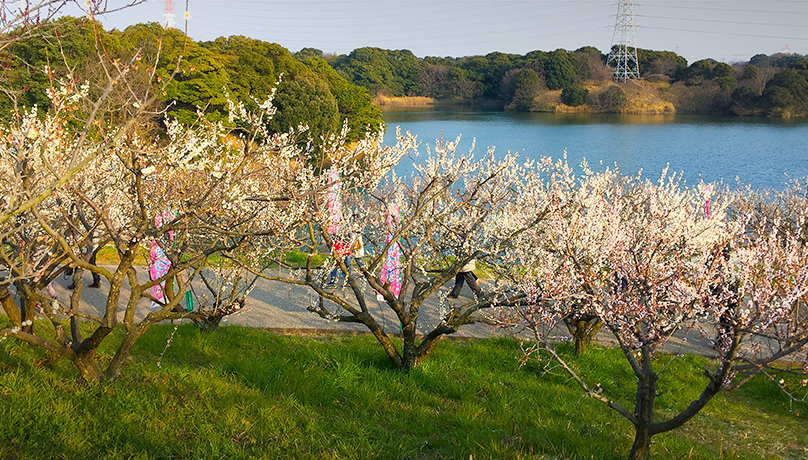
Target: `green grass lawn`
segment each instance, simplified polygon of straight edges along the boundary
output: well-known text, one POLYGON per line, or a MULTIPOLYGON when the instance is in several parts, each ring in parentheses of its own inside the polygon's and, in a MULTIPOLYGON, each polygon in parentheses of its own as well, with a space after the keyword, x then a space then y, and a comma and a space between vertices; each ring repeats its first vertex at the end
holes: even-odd
MULTIPOLYGON (((113 246, 107 245, 98 251, 96 262, 100 265, 116 265, 120 263, 120 259, 116 250, 113 246)), ((292 250, 287 253, 284 258, 285 262, 293 266, 302 267, 306 267, 307 254, 296 250, 292 250)), ((141 247, 135 260, 135 265, 145 266, 149 264, 150 256, 149 250, 141 247)), ((318 254, 313 257, 313 265, 316 267, 322 265, 324 261, 329 257, 325 254, 318 254)), ((222 261, 218 255, 213 255, 208 260, 207 264, 216 264, 222 261)))
MULTIPOLYGON (((300 337, 275 335, 259 330, 230 326, 205 334, 192 325, 180 325, 167 349, 173 326, 163 324, 150 330, 138 344, 123 377, 115 383, 83 383, 69 362, 53 360, 27 345, 9 339, 0 343, 0 459, 182 458, 475 459, 625 459, 633 438, 630 424, 599 403, 585 398, 563 371, 546 361, 519 367, 520 345, 508 339, 442 343, 420 368, 406 374, 393 369, 372 337, 300 337)), ((803 402, 791 404, 770 380, 761 377, 735 392, 720 395, 682 429, 655 437, 652 453, 655 459, 715 459, 808 458, 808 409, 803 402)), ((628 407, 633 397, 632 378, 618 351, 599 348, 572 362, 628 407)), ((659 405, 661 412, 681 407, 700 390, 702 358, 686 357, 670 364, 661 376, 659 405)), ((806 393, 795 377, 785 383, 796 392, 806 393)), ((98 359, 110 359, 103 349, 98 359)))

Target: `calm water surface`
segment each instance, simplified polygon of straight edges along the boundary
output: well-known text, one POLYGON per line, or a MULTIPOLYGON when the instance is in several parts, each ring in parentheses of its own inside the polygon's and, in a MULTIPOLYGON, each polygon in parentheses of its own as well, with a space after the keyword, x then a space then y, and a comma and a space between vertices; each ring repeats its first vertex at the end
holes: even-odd
POLYGON ((458 151, 466 152, 476 137, 476 152, 483 152, 492 145, 500 152, 515 151, 528 158, 546 155, 559 159, 566 148, 570 164, 577 165, 585 158, 594 169, 617 164, 623 173, 633 174, 642 169, 646 177, 657 178, 665 166, 670 164, 670 172, 682 173, 688 185, 695 185, 701 178, 706 181, 723 181, 733 186, 739 181, 757 187, 781 188, 788 179, 808 177, 808 120, 783 120, 724 118, 684 115, 623 115, 519 114, 499 112, 484 112, 453 108, 427 109, 420 108, 384 112, 383 117, 387 127, 387 143, 393 143, 396 126, 417 135, 422 144, 434 145, 436 138, 442 134, 450 141, 462 134, 458 151))

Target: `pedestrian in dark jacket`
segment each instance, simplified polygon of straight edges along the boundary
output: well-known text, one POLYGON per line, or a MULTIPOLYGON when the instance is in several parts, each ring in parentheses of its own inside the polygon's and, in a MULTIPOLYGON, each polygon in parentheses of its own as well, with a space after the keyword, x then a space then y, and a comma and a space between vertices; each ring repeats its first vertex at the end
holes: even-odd
POLYGON ((452 290, 448 296, 450 298, 458 298, 464 282, 467 283, 474 293, 476 297, 481 297, 481 290, 478 284, 478 279, 474 272, 476 268, 476 259, 471 259, 460 269, 455 278, 455 284, 452 290))

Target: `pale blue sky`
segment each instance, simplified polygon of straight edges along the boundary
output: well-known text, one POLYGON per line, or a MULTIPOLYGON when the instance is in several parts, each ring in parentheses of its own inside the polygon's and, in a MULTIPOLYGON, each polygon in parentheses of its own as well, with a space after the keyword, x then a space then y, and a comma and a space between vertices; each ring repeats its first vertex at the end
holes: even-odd
MULTIPOLYGON (((280 44, 293 52, 307 46, 344 55, 357 47, 372 46, 389 49, 408 49, 418 56, 452 56, 483 55, 493 51, 522 54, 534 50, 574 49, 591 45, 606 53, 611 46, 618 0, 334 0, 188 0, 189 10, 188 33, 194 40, 211 40, 221 36, 242 35, 280 44)), ((677 51, 690 62, 708 57, 727 62, 746 60, 758 53, 771 54, 784 51, 808 55, 808 0, 666 0, 635 0, 636 43, 639 48, 677 51)), ((100 18, 107 28, 122 28, 136 22, 164 22, 165 0, 149 0, 143 4, 100 18)), ((174 0, 177 28, 184 29, 185 0, 174 0)), ((124 3, 120 0, 110 0, 111 5, 124 3)))

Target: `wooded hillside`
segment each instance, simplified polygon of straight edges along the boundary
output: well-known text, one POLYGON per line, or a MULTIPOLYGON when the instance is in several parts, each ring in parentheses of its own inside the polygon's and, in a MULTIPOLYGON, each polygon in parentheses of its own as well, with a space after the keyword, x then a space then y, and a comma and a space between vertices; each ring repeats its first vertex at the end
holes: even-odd
MULTIPOLYGON (((755 55, 750 61, 729 64, 709 59, 697 61, 688 66, 687 61, 673 52, 638 49, 638 60, 641 79, 622 84, 614 84, 610 68, 606 65, 607 57, 594 47, 585 47, 577 50, 533 51, 523 55, 494 52, 483 56, 418 58, 409 51, 359 48, 346 55, 328 57, 328 62, 345 78, 368 89, 373 95, 392 96, 425 96, 441 101, 479 103, 515 111, 565 111, 641 113, 681 112, 786 117, 804 117, 808 112, 808 57, 796 54, 755 55)), ((308 49, 309 55, 319 51, 308 49)))
MULTIPOLYGON (((274 102, 279 111, 270 122, 270 132, 285 132, 301 124, 308 124, 310 140, 316 145, 322 136, 340 131, 346 119, 349 129, 347 140, 354 141, 378 131, 382 122, 379 109, 372 104, 371 96, 365 88, 352 84, 337 73, 321 58, 313 56, 297 59, 286 49, 279 45, 241 36, 222 37, 210 42, 195 42, 176 29, 165 30, 157 23, 137 24, 122 30, 104 31, 101 23, 85 20, 76 28, 76 18, 63 17, 43 26, 43 33, 15 42, 0 53, 1 76, 0 113, 7 118, 12 112, 38 106, 41 110, 51 105, 46 93, 53 87, 57 75, 73 75, 75 80, 92 82, 107 78, 97 64, 100 53, 107 59, 125 61, 141 47, 140 58, 126 67, 130 75, 138 75, 138 84, 157 88, 159 83, 173 75, 173 81, 160 96, 169 117, 175 117, 185 124, 195 122, 198 110, 212 121, 226 121, 227 97, 255 106, 254 100, 263 100, 278 87, 274 102), (156 69, 149 68, 156 61, 156 69)), ((117 87, 115 93, 118 105, 106 115, 110 120, 125 115, 131 88, 117 87)), ((155 114, 155 125, 160 126, 162 114, 155 114)))

